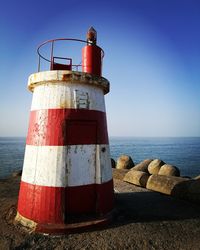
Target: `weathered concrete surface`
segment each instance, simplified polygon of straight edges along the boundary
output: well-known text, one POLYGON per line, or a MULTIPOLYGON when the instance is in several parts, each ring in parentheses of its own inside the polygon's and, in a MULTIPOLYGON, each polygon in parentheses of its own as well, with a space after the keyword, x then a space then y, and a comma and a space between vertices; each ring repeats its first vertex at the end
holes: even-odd
POLYGON ((188 186, 187 198, 192 201, 199 203, 200 203, 200 179, 193 181, 189 181, 190 183, 189 188, 188 186))
POLYGON ((131 169, 144 172, 146 172, 148 173, 148 165, 154 160, 150 159, 145 159, 145 160, 136 165, 131 169))
MULTIPOLYGON (((174 190, 178 184, 189 181, 185 178, 171 176, 157 175, 151 175, 148 180, 147 183, 146 187, 151 190, 159 192, 165 194, 170 195, 175 194, 174 191, 174 190)), ((177 197, 179 193, 180 191, 180 196, 184 191, 185 190, 181 189, 180 188, 178 193, 178 188, 177 190, 176 195, 177 197)), ((182 184, 185 185, 185 184, 186 183, 182 184)))
POLYGON ((59 82, 63 84, 76 84, 77 82, 83 84, 95 86, 100 88, 103 89, 105 94, 107 94, 108 93, 110 88, 110 84, 108 80, 102 77, 97 76, 83 72, 74 71, 60 70, 55 70, 51 71, 44 71, 35 73, 30 75, 28 82, 28 87, 30 91, 33 91, 36 85, 37 86, 43 84, 46 82, 52 84, 56 83, 57 84, 59 82))
POLYGON ((149 174, 158 174, 159 170, 160 170, 161 166, 165 164, 162 160, 158 159, 156 159, 152 161, 151 162, 148 166, 148 170, 149 174))
POLYGON ((184 199, 200 204, 200 179, 191 179, 186 182, 178 184, 174 189, 172 195, 183 198, 184 199))
POLYGON ((127 172, 128 174, 129 170, 127 169, 113 169, 112 171, 113 175, 113 179, 116 179, 123 180, 124 177, 127 172))
MULTIPOLYGON (((71 249, 125 249, 148 250, 155 249, 159 250, 166 249, 164 250, 179 249, 184 250, 188 249, 198 250, 200 243, 200 206, 152 191, 124 182, 122 180, 114 178, 114 186, 116 190, 115 197, 116 216, 111 224, 107 227, 85 232, 53 237, 52 236, 29 233, 20 227, 12 225, 12 221, 15 215, 17 198, 19 187, 19 176, 8 180, 0 181, 0 239, 0 249, 6 250, 11 249, 48 249, 52 250, 71 249)), ((114 169, 114 176, 121 176, 115 173, 116 169, 114 169)))
POLYGON ((134 163, 131 157, 127 155, 121 155, 117 160, 116 169, 132 169, 130 168, 134 167, 134 163))
POLYGON ((137 186, 146 187, 147 182, 149 177, 149 174, 145 172, 139 171, 137 171, 132 168, 133 169, 129 171, 125 176, 123 180, 130 183, 137 185, 137 186))
POLYGON ((178 168, 172 165, 168 164, 163 164, 165 165, 162 165, 158 173, 158 175, 173 176, 180 176, 180 172, 178 168))

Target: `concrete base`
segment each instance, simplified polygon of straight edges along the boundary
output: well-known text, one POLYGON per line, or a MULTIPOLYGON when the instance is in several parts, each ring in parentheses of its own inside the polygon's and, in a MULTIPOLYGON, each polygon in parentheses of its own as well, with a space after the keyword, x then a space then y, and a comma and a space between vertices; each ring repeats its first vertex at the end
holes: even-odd
POLYGON ((64 224, 52 224, 44 223, 46 224, 37 223, 20 215, 18 212, 15 219, 15 221, 19 223, 23 226, 33 231, 46 234, 58 234, 75 233, 85 231, 83 230, 95 229, 99 227, 104 226, 108 224, 112 221, 114 214, 114 210, 109 213, 105 215, 101 216, 79 216, 69 217, 68 223, 64 224))

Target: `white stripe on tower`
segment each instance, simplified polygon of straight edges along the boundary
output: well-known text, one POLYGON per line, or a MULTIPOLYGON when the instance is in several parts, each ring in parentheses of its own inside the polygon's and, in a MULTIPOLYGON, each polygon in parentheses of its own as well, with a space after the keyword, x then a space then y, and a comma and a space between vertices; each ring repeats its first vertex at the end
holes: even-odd
POLYGON ((110 164, 109 149, 109 145, 79 145, 57 146, 37 146, 27 145, 26 147, 23 172, 22 177, 22 181, 35 185, 46 186, 64 187, 69 186, 77 186, 93 184, 100 184, 109 181, 112 177, 112 173, 110 164), (102 154, 102 149, 106 151, 102 154))
POLYGON ((74 97, 75 90, 79 90, 80 92, 87 93, 88 95, 89 105, 88 109, 93 110, 95 110, 105 112, 105 104, 103 96, 103 90, 97 88, 93 86, 82 85, 77 83, 78 84, 68 84, 68 85, 61 83, 57 86, 54 82, 52 84, 48 82, 48 83, 37 86, 38 87, 34 89, 34 94, 33 96, 31 110, 49 109, 60 108, 69 108, 73 109, 77 108, 76 105, 76 101, 74 97))

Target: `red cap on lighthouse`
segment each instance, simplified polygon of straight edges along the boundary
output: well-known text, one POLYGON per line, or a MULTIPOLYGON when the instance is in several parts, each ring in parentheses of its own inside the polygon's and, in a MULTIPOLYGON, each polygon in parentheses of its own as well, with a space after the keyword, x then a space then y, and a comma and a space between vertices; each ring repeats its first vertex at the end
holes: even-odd
POLYGON ((96 45, 97 37, 97 33, 95 29, 91 26, 88 31, 87 34, 87 41, 89 44, 87 45, 96 45))
POLYGON ((103 50, 99 47, 96 44, 97 37, 97 33, 95 29, 92 27, 90 27, 87 33, 87 39, 88 45, 85 46, 82 50, 82 71, 88 73, 98 76, 101 76, 102 74, 102 66, 103 50))

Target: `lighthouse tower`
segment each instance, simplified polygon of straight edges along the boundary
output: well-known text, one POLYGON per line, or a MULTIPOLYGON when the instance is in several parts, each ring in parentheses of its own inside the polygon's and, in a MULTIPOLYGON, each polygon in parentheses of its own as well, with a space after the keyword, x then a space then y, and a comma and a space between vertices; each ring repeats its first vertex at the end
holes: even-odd
POLYGON ((87 34, 87 41, 76 39, 66 38, 50 40, 40 45, 38 49, 39 59, 39 72, 31 75, 28 81, 28 88, 33 94, 28 131, 22 176, 19 195, 16 220, 25 226, 37 231, 45 233, 60 233, 105 223, 110 219, 113 208, 113 185, 105 107, 104 97, 109 91, 109 81, 101 76, 102 68, 102 60, 104 53, 102 49, 96 45, 97 35, 94 29, 90 28, 87 34), (72 42, 81 42, 85 44, 82 50, 82 72, 76 69, 81 65, 74 65, 71 58, 58 57, 54 55, 54 48, 57 41, 72 42), (41 47, 51 43, 51 55, 50 59, 45 58, 40 51, 41 47), (40 71, 40 59, 50 62, 50 71, 40 71), (66 64, 61 64, 58 60, 64 60, 66 64))

